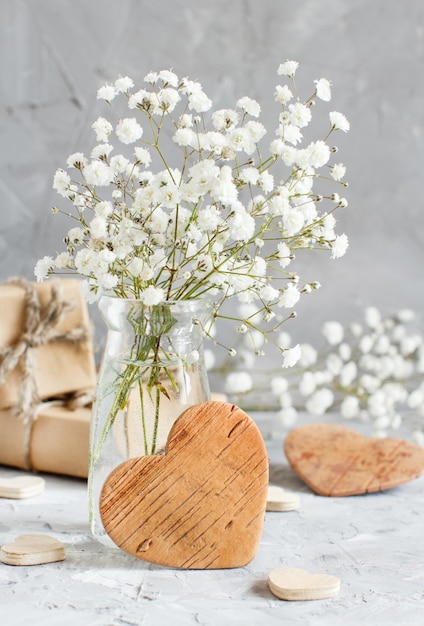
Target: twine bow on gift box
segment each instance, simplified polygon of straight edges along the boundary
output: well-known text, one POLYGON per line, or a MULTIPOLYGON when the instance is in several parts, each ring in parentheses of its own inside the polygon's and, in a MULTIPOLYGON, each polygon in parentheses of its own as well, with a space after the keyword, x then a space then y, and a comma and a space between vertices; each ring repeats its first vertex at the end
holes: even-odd
POLYGON ((19 386, 18 400, 13 412, 27 423, 33 420, 35 411, 41 400, 38 391, 35 373, 35 349, 53 342, 78 343, 89 338, 89 330, 81 325, 67 331, 57 330, 60 324, 69 311, 74 308, 75 302, 62 298, 62 291, 59 285, 52 284, 51 297, 46 307, 42 308, 38 294, 33 284, 21 278, 13 278, 7 282, 22 288, 25 292, 25 316, 23 332, 15 344, 0 348, 0 384, 4 383, 8 374, 20 364, 22 365, 22 375, 19 386))

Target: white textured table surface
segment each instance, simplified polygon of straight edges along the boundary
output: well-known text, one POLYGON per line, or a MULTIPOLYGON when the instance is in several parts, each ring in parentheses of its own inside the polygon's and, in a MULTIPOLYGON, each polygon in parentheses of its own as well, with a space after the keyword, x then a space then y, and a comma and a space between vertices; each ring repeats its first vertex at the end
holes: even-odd
MULTIPOLYGON (((240 569, 209 571, 185 571, 168 569, 141 562, 119 551, 110 551, 90 538, 86 512, 86 484, 82 480, 46 475, 46 491, 40 495, 26 500, 0 500, 0 545, 8 543, 21 533, 46 533, 60 539, 66 546, 66 561, 30 567, 0 565, 0 606, 1 624, 7 626, 85 626, 166 625, 240 626, 321 625, 423 625, 424 618, 424 477, 383 493, 341 498, 326 498, 315 495, 296 476, 288 466, 282 451, 283 432, 272 439, 266 437, 269 452, 271 481, 300 494, 302 507, 297 511, 267 514, 260 548, 252 564, 240 569), (276 599, 267 588, 266 579, 271 569, 282 566, 301 567, 315 573, 326 573, 338 576, 342 580, 341 593, 333 599, 305 602, 287 602, 276 599)), ((0 476, 19 476, 19 471, 1 467, 0 476)), ((264 433, 269 432, 269 419, 257 419, 264 433)))

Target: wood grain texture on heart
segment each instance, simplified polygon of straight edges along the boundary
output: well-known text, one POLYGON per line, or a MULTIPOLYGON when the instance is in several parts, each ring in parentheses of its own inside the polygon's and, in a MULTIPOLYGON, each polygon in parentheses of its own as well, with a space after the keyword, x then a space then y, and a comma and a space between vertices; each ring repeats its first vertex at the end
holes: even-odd
POLYGON ((134 458, 118 466, 107 478, 101 495, 100 510, 104 527, 114 542, 126 552, 149 562, 172 567, 190 569, 210 569, 242 567, 253 559, 258 549, 264 521, 268 484, 268 460, 265 445, 257 426, 250 417, 239 408, 227 402, 206 402, 187 409, 175 422, 168 437, 165 455, 134 458))
POLYGON ((303 481, 319 495, 330 496, 342 496, 357 495, 389 489, 416 478, 424 473, 424 449, 412 443, 400 439, 388 438, 368 438, 352 430, 340 425, 320 423, 298 427, 289 433, 284 441, 284 451, 292 468, 303 481))
POLYGON ((38 534, 25 534, 19 536, 11 543, 2 546, 0 553, 0 559, 4 564, 19 566, 32 565, 36 565, 65 560, 65 548, 62 542, 48 535, 38 534))

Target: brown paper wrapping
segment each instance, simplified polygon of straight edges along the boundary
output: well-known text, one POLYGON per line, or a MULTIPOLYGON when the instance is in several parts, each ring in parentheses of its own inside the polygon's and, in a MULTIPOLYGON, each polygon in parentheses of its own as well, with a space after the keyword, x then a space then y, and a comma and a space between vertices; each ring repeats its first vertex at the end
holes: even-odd
MULTIPOLYGON (((95 363, 91 340, 87 339, 74 344, 67 342, 51 342, 46 345, 33 348, 35 360, 35 378, 40 399, 47 399, 94 386, 96 381, 95 363)), ((25 293, 21 287, 11 284, 0 284, 0 347, 7 347, 15 344, 23 332, 25 317, 25 293)), ((89 330, 89 320, 87 308, 80 291, 80 281, 75 279, 55 281, 62 287, 64 298, 75 302, 75 308, 66 314, 61 324, 57 326, 58 330, 65 332, 82 325, 89 330)), ((6 381, 0 385, 0 409, 9 408, 17 404, 19 384, 22 376, 22 367, 19 363, 16 368, 8 374, 6 381)), ((43 309, 51 298, 52 282, 32 283, 37 291, 43 309)))
POLYGON ((37 409, 38 416, 33 423, 29 446, 29 453, 30 469, 27 465, 26 430, 29 426, 25 424, 13 414, 12 410, 0 410, 0 464, 42 472, 68 475, 86 479, 88 472, 89 442, 89 435, 91 415, 91 407, 84 407, 71 410, 63 406, 52 403, 46 403, 37 409))

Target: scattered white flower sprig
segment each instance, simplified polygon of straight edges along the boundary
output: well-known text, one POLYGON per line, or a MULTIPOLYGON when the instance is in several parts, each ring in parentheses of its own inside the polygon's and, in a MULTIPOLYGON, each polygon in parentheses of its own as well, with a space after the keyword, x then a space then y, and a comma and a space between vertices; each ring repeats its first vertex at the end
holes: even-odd
MULTIPOLYGON (((295 253, 315 248, 329 250, 333 259, 343 256, 349 244, 346 234, 336 234, 334 211, 348 205, 342 194, 346 169, 342 163, 331 161, 338 149, 327 142, 336 131, 348 132, 350 123, 342 113, 331 110, 318 139, 303 145, 303 130, 310 125, 316 101, 327 103, 331 98, 331 84, 325 77, 315 81, 311 96, 301 101, 294 81, 298 63, 288 60, 277 68, 284 84, 278 84, 273 95, 279 111, 275 137, 265 142, 266 128, 258 119, 262 107, 248 96, 238 99, 234 108, 211 111, 212 103, 199 83, 166 70, 146 74, 142 88, 136 88, 131 78, 123 77, 98 89, 97 98, 110 106, 110 117, 99 116, 92 125, 97 141, 89 157, 78 151, 67 158, 67 169, 57 169, 52 187, 72 205, 72 213, 54 206, 53 213, 65 213, 74 223, 64 239, 66 249, 54 258, 48 255, 36 262, 35 275, 40 282, 52 273, 75 273, 82 277, 86 298, 93 301, 105 293, 138 299, 149 307, 167 301, 210 297, 215 303, 215 318, 219 317, 222 306, 230 299, 255 305, 255 318, 226 316, 253 333, 264 323, 263 333, 271 336, 292 313, 284 314, 284 309, 292 309, 302 295, 318 287, 318 282, 304 282, 294 269, 295 253), (118 141, 117 152, 112 144, 112 138, 118 141)), ((283 354, 283 366, 291 366, 301 355, 298 347, 286 349, 270 338, 283 354)))
MULTIPOLYGON (((424 336, 414 328, 408 328, 416 316, 412 310, 400 310, 396 315, 384 317, 376 307, 367 307, 364 312, 364 322, 344 326, 338 321, 327 321, 322 328, 324 344, 320 350, 309 344, 301 344, 299 362, 283 376, 273 371, 261 371, 256 379, 250 372, 249 352, 242 347, 239 353, 245 360, 245 371, 230 371, 225 362, 216 370, 224 373, 226 391, 243 406, 255 407, 255 403, 261 407, 276 410, 285 427, 294 424, 299 410, 319 417, 329 411, 337 411, 343 419, 357 419, 370 422, 375 436, 386 436, 389 430, 398 429, 404 417, 424 418, 424 336), (261 376, 267 381, 264 385, 260 383, 261 376)), ((424 427, 411 431, 412 437, 424 447, 424 427)), ((292 339, 288 333, 282 332, 279 338, 281 345, 289 347, 292 339)))

